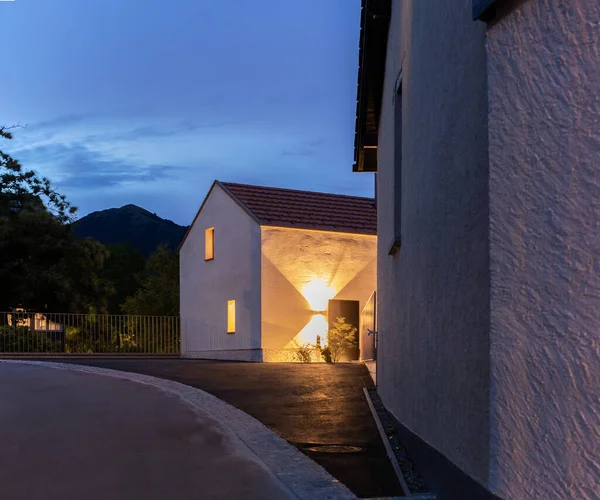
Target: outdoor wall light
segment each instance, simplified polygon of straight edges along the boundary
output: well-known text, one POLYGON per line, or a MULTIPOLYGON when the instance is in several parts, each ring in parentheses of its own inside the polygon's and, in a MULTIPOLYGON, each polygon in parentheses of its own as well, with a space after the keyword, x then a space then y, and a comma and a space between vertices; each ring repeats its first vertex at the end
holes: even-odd
POLYGON ((314 279, 304 286, 302 290, 302 294, 308 302, 313 311, 323 313, 327 308, 329 300, 335 296, 335 289, 328 285, 326 281, 322 279, 314 279))

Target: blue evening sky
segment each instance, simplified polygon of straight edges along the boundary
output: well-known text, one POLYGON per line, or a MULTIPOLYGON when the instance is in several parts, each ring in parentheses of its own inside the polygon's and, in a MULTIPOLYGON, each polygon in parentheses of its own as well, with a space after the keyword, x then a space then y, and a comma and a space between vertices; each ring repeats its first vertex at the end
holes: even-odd
POLYGON ((372 174, 352 174, 360 5, 360 0, 18 0, 0 3, 0 31, 3 38, 0 125, 27 124, 27 128, 15 130, 15 140, 0 145, 27 166, 50 178, 80 210, 80 216, 95 210, 133 203, 181 224, 189 224, 213 179, 368 196, 373 194, 372 174))

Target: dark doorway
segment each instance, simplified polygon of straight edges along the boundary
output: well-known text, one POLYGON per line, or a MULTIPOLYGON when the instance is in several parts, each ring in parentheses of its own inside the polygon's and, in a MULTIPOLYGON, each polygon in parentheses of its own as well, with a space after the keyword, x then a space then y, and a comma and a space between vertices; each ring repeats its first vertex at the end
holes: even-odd
POLYGON ((341 317, 345 318, 346 323, 353 325, 356 329, 356 340, 355 347, 347 349, 342 357, 341 361, 353 361, 359 359, 359 354, 358 333, 360 325, 359 320, 360 315, 359 308, 359 301, 349 300, 330 300, 328 307, 328 324, 330 328, 336 322, 336 318, 341 317))

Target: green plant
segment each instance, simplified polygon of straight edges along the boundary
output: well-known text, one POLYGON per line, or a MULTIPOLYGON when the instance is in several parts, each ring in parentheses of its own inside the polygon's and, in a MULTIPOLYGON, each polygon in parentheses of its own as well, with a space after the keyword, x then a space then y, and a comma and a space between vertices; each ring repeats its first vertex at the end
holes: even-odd
POLYGON ((0 352, 17 353, 43 353, 60 352, 60 341, 55 339, 48 332, 32 331, 27 327, 0 326, 0 352))
POLYGON ((356 338, 357 329, 352 324, 346 323, 345 317, 337 317, 335 322, 329 330, 328 335, 328 341, 327 348, 330 350, 332 362, 336 363, 340 361, 343 355, 346 350, 356 346, 357 342, 357 336, 356 338))
POLYGON ((328 363, 330 363, 332 362, 331 351, 327 345, 326 347, 321 350, 321 355, 324 361, 328 363))
POLYGON ((144 271, 140 276, 140 285, 134 295, 127 297, 121 308, 125 314, 132 315, 165 316, 175 316, 179 314, 179 259, 177 254, 172 252, 166 246, 160 246, 148 259, 144 271))
POLYGON ((306 363, 311 363, 312 359, 312 353, 314 349, 313 345, 309 343, 305 343, 300 345, 294 342, 297 346, 296 351, 294 354, 294 359, 299 362, 306 363))

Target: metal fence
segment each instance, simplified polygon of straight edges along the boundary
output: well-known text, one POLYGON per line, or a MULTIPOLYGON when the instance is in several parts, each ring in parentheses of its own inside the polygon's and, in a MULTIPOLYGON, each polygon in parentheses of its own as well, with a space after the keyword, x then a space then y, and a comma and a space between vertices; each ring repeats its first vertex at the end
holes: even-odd
POLYGON ((180 354, 180 327, 179 316, 148 316, 52 313, 16 312, 0 312, 0 354, 180 354))

